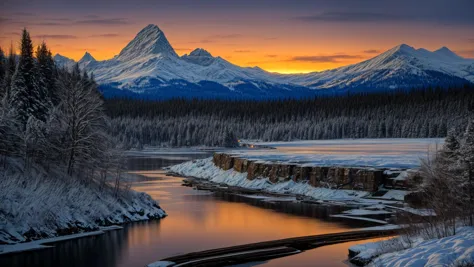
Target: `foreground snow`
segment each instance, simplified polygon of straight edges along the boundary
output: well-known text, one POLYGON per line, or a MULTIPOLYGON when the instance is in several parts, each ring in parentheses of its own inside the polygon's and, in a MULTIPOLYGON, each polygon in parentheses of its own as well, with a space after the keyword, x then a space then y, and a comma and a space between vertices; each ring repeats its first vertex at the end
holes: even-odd
POLYGON ((371 262, 368 266, 395 266, 400 267, 409 266, 413 267, 422 266, 454 266, 461 263, 474 262, 474 227, 465 227, 460 229, 456 235, 439 239, 426 240, 420 239, 414 241, 411 245, 406 242, 400 237, 354 246, 350 248, 351 251, 359 253, 356 257, 359 262, 371 262))
POLYGON ((275 193, 285 193, 309 196, 316 199, 327 200, 334 200, 338 201, 355 200, 370 194, 368 192, 352 190, 339 190, 324 188, 317 188, 313 187, 307 183, 298 183, 293 181, 289 181, 273 184, 267 178, 263 178, 251 180, 247 180, 247 173, 243 173, 237 172, 232 169, 225 171, 214 165, 211 158, 204 159, 186 162, 181 164, 169 167, 169 170, 175 173, 185 176, 189 176, 208 180, 212 182, 252 189, 262 190, 275 193))
POLYGON ((164 217, 166 214, 148 194, 127 190, 120 190, 116 197, 112 188, 108 187, 101 189, 97 184, 93 183, 87 186, 76 180, 61 178, 47 178, 33 174, 26 178, 18 176, 0 178, 0 243, 10 244, 69 234, 98 230, 100 226, 118 224, 134 221, 138 221, 164 217))

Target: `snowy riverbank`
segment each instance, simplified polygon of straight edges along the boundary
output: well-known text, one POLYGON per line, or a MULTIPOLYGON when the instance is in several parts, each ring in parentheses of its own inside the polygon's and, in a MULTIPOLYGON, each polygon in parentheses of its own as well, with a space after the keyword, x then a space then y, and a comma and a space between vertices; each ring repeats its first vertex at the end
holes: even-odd
MULTIPOLYGON (((312 186, 306 182, 299 182, 289 181, 277 183, 272 183, 266 178, 262 178, 251 180, 247 180, 247 173, 241 173, 231 169, 226 171, 214 165, 211 157, 206 159, 196 160, 187 162, 169 167, 168 171, 184 176, 188 176, 207 180, 211 182, 250 189, 255 189, 273 193, 282 193, 307 196, 318 200, 337 201, 360 201, 363 197, 367 197, 371 193, 364 191, 337 189, 333 189, 317 187, 312 186)), ((367 199, 363 201, 373 204, 385 201, 381 198, 376 200, 372 199, 367 199)), ((398 195, 398 201, 403 200, 404 194, 392 194, 393 192, 389 191, 386 193, 392 196, 398 195)))
POLYGON ((398 237, 386 240, 359 245, 354 246, 349 249, 351 255, 358 254, 350 260, 360 265, 368 264, 368 266, 396 266, 400 267, 437 266, 472 266, 467 263, 474 263, 474 227, 464 227, 459 229, 456 235, 438 239, 425 240, 421 237, 407 242, 403 237, 398 237))
POLYGON ((10 244, 98 230, 102 226, 121 224, 129 222, 163 218, 166 214, 155 201, 147 194, 130 190, 121 189, 116 196, 114 190, 110 187, 100 188, 98 184, 94 183, 87 185, 76 180, 67 178, 61 179, 46 178, 39 175, 32 175, 26 178, 19 176, 0 179, 0 244, 10 244))

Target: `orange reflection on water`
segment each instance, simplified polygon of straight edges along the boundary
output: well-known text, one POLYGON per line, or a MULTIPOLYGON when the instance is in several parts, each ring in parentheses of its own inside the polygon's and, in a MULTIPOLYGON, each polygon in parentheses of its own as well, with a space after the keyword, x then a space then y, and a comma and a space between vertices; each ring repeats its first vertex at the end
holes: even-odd
MULTIPOLYGON (((311 204, 304 209, 302 205, 288 203, 283 212, 275 211, 269 202, 256 201, 260 204, 253 203, 254 200, 243 201, 242 197, 231 195, 218 197, 206 191, 200 191, 181 186, 182 178, 165 175, 163 171, 155 172, 137 172, 151 179, 132 184, 134 190, 146 192, 156 199, 169 216, 161 220, 152 222, 146 222, 126 229, 126 247, 122 249, 121 256, 117 266, 143 266, 153 261, 149 259, 158 260, 175 255, 204 250, 223 247, 291 237, 322 234, 354 230, 354 228, 341 222, 318 219, 328 217, 328 210, 311 204)), ((346 255, 348 251, 339 251, 339 255, 346 255)))
MULTIPOLYGON (((159 203, 167 212, 169 216, 160 222, 159 226, 163 231, 152 231, 143 227, 144 233, 135 234, 131 237, 150 235, 172 235, 176 238, 189 239, 206 237, 212 239, 217 237, 226 239, 231 243, 243 243, 251 241, 261 241, 279 238, 346 231, 349 227, 332 222, 327 222, 313 218, 292 215, 258 207, 239 202, 232 202, 212 199, 207 192, 198 191, 202 194, 189 194, 189 188, 180 186, 181 178, 166 176, 162 173, 144 173, 143 174, 149 177, 159 178, 161 180, 147 181, 140 184, 133 189, 149 193, 154 199, 163 200, 159 203)), ((190 193, 198 193, 194 190, 190 193)))

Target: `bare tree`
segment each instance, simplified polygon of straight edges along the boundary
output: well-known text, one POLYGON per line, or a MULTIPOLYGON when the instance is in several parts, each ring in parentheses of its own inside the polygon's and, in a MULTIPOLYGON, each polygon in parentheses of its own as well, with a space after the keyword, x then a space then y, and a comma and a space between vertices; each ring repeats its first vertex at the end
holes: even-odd
POLYGON ((58 79, 58 84, 60 95, 59 113, 57 117, 60 121, 61 126, 64 128, 65 136, 63 137, 64 151, 66 155, 66 163, 67 173, 72 176, 75 172, 75 168, 81 165, 85 166, 97 159, 107 148, 108 142, 105 126, 107 122, 103 111, 102 102, 98 95, 96 85, 88 79, 85 75, 81 75, 77 64, 71 73, 64 72, 58 79))

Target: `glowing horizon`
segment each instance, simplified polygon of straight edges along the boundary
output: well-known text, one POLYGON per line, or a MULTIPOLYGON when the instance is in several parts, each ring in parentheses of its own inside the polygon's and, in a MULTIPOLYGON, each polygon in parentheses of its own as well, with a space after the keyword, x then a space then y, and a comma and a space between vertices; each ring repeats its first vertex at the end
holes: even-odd
POLYGON ((78 61, 87 50, 97 61, 113 58, 147 24, 156 24, 161 28, 178 55, 184 55, 197 48, 202 48, 237 65, 245 67, 259 67, 267 71, 283 73, 304 73, 327 70, 364 61, 402 43, 418 48, 433 50, 446 46, 461 56, 469 58, 474 58, 474 18, 468 11, 474 9, 474 3, 462 0, 458 4, 445 0, 419 0, 430 5, 428 9, 412 7, 409 0, 379 2, 374 0, 369 0, 356 4, 349 0, 331 1, 322 0, 293 3, 286 0, 263 0, 256 3, 249 0, 219 2, 214 0, 197 3, 189 0, 161 1, 137 0, 132 3, 126 0, 102 1, 84 0, 79 3, 56 0, 41 0, 26 4, 24 0, 7 0, 5 8, 0 11, 0 47, 8 51, 11 41, 18 50, 19 35, 23 26, 29 30, 36 46, 44 39, 51 51, 78 61))

